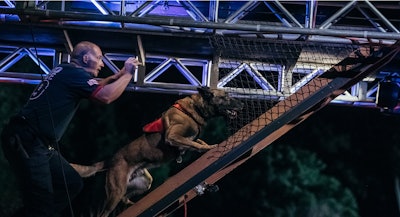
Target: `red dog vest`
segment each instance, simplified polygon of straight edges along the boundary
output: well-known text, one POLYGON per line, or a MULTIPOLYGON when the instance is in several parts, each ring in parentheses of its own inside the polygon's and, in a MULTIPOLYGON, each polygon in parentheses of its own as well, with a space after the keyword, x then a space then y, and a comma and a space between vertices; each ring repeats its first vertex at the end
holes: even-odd
MULTIPOLYGON (((158 132, 160 133, 165 131, 164 126, 161 118, 158 119, 152 122, 147 124, 143 127, 143 131, 147 133, 153 133, 158 132)), ((190 116, 178 103, 176 103, 172 106, 178 109, 186 114, 190 116)))
POLYGON ((143 127, 143 131, 147 133, 162 132, 164 131, 164 127, 162 121, 162 119, 160 118, 152 122, 147 124, 143 127))

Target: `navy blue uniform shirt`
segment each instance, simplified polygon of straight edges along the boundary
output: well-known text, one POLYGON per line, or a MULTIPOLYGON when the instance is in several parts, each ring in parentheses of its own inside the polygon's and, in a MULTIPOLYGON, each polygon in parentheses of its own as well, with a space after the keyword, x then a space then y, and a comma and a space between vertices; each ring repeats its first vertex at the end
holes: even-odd
POLYGON ((64 133, 75 113, 82 99, 88 99, 95 95, 101 88, 98 83, 92 75, 81 68, 77 68, 71 64, 61 64, 52 70, 52 71, 36 88, 31 95, 27 103, 20 112, 20 115, 25 117, 36 129, 41 136, 43 136, 52 141, 59 141, 64 133))

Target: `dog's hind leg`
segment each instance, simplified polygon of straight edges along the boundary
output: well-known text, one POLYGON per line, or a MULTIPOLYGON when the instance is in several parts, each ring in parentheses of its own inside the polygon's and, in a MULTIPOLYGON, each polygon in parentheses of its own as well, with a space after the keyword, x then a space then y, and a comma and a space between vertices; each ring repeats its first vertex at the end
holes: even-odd
POLYGON ((119 165, 115 165, 108 170, 106 177, 106 183, 105 188, 107 197, 105 201, 104 207, 102 211, 98 217, 108 217, 113 210, 115 209, 118 204, 123 198, 126 192, 127 186, 127 181, 129 176, 132 171, 129 171, 129 167, 125 161, 117 163, 119 165))

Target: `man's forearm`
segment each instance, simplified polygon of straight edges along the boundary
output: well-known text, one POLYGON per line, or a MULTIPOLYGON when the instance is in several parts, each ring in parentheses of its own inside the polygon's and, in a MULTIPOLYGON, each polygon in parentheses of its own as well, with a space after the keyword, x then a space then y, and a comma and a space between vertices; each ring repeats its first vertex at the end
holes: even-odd
POLYGON ((133 76, 133 75, 129 73, 125 73, 118 76, 118 78, 114 82, 107 84, 105 84, 101 90, 95 95, 95 98, 104 103, 108 104, 116 100, 124 91, 131 80, 133 76))

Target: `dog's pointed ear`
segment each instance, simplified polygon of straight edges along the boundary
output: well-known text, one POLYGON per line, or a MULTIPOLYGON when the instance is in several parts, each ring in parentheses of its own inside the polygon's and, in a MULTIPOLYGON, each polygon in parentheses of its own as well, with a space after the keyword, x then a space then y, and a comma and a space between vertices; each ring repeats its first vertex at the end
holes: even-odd
POLYGON ((214 96, 212 91, 211 91, 209 87, 206 87, 205 86, 201 87, 197 88, 197 89, 199 93, 202 97, 203 99, 208 100, 212 98, 214 96))

